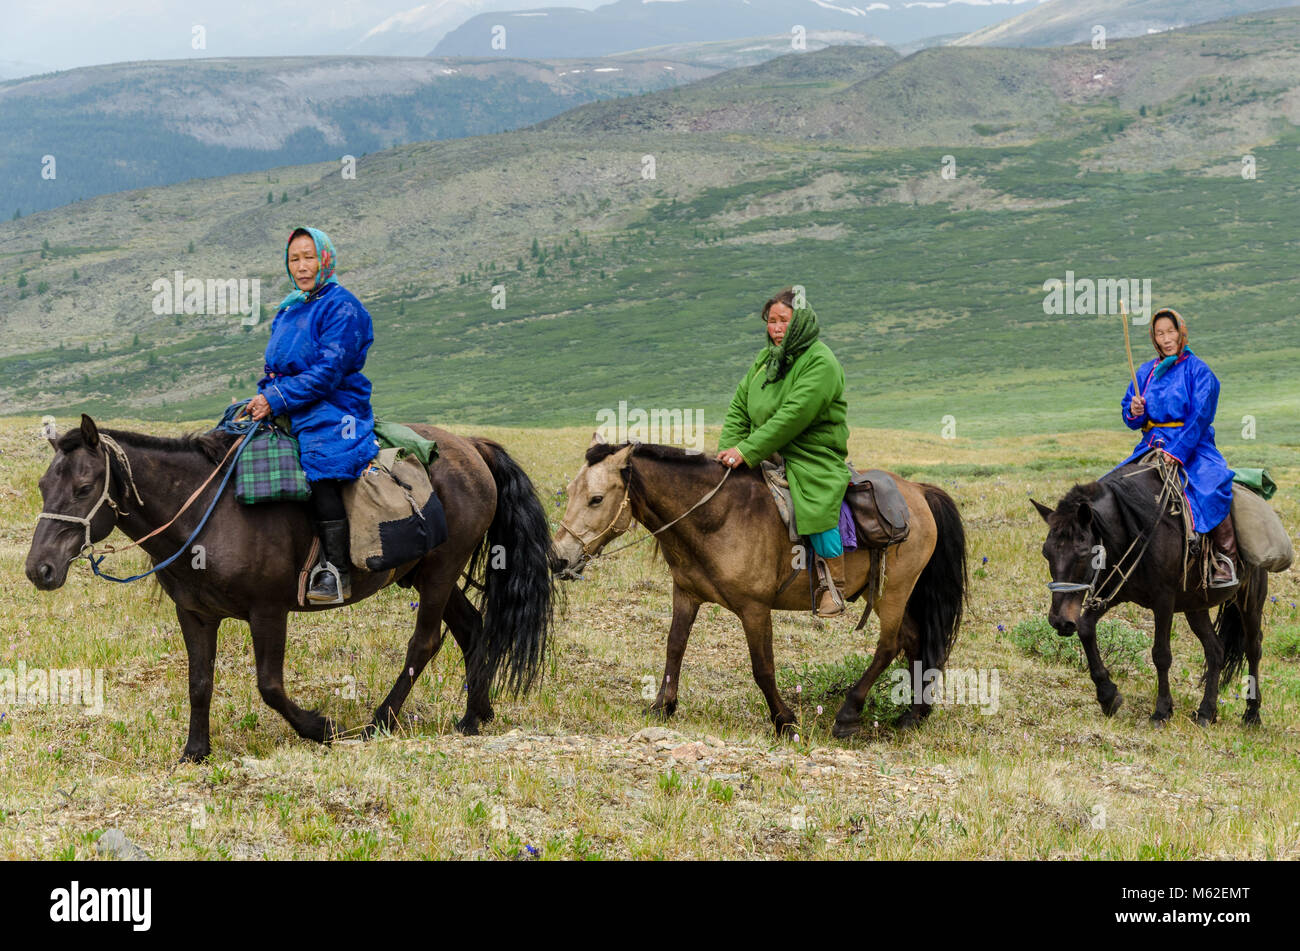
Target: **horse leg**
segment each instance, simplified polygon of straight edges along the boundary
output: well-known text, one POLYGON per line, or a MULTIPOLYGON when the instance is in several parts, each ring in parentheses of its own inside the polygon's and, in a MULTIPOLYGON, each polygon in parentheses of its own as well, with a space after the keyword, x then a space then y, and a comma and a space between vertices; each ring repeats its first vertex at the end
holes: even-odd
POLYGON ((797 718, 780 696, 776 686, 775 669, 772 641, 772 625, 770 608, 765 605, 754 604, 747 607, 740 615, 748 643, 754 679, 764 695, 769 707, 770 717, 778 735, 793 731, 797 718))
MULTIPOLYGON (((482 633, 482 616, 461 589, 457 587, 452 589, 444 611, 444 618, 465 658, 470 658, 482 633)), ((490 701, 489 684, 474 672, 477 666, 467 663, 467 696, 465 717, 456 724, 457 730, 465 735, 478 735, 480 723, 489 723, 495 716, 490 701)))
POLYGON ((200 762, 210 755, 210 704, 212 693, 217 637, 220 619, 196 614, 177 605, 176 612, 183 634, 188 657, 190 720, 187 742, 181 755, 181 762, 200 762))
MULTIPOLYGON (((1152 660, 1157 672, 1158 686, 1158 694, 1155 708, 1150 717, 1151 723, 1161 727, 1171 717, 1173 707, 1168 674, 1172 660, 1171 635, 1174 614, 1166 608, 1154 611, 1155 633, 1152 649, 1152 660)), ((1191 623, 1191 612, 1185 614, 1191 623)))
POLYGON ((253 644, 259 693, 266 704, 281 714, 301 737, 321 743, 326 743, 341 735, 342 731, 334 721, 314 710, 302 710, 288 696, 283 685, 283 668, 287 621, 287 611, 281 608, 257 610, 250 613, 249 623, 253 644))
MULTIPOLYGON (((880 635, 875 653, 870 664, 859 680, 850 688, 833 724, 832 735, 839 739, 855 735, 861 729, 861 714, 869 692, 882 672, 893 662, 908 639, 915 641, 916 636, 915 627, 906 614, 906 597, 892 596, 888 590, 885 596, 877 603, 876 612, 880 622, 880 635)), ((900 718, 899 725, 908 726, 900 718)))
POLYGON ((1259 666, 1262 653, 1262 612, 1267 594, 1267 574, 1257 570, 1257 579, 1252 579, 1246 603, 1241 606, 1246 632, 1246 654, 1249 676, 1246 709, 1243 719, 1243 725, 1254 726, 1261 725, 1260 706, 1261 702, 1260 691, 1259 666))
POLYGON ((685 592, 679 585, 674 584, 672 596, 673 612, 668 639, 666 664, 658 695, 648 711, 666 717, 672 716, 676 711, 681 666, 689 635, 696 618, 701 602, 685 592))
POLYGON ((376 710, 366 736, 371 736, 379 729, 395 730, 399 723, 400 710, 414 684, 441 646, 443 638, 442 623, 444 609, 454 583, 430 583, 421 587, 415 630, 408 642, 408 648, 403 668, 389 693, 376 710))
POLYGON ((1206 727, 1217 721, 1217 711, 1219 682, 1225 654, 1222 642, 1216 633, 1209 612, 1205 610, 1184 612, 1193 631, 1201 642, 1206 657, 1206 668, 1204 674, 1204 694, 1196 716, 1197 722, 1201 727, 1206 727))
POLYGON ((1122 706, 1123 697, 1111 679, 1108 670, 1102 661, 1096 639, 1095 627, 1097 619, 1081 613, 1077 626, 1078 636, 1085 653, 1091 678, 1096 688, 1096 697, 1104 715, 1108 717, 1114 716, 1122 706))

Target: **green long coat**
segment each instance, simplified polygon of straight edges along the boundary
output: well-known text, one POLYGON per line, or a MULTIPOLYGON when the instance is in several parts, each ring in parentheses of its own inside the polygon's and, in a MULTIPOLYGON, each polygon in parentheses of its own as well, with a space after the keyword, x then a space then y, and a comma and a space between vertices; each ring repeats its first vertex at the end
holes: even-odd
POLYGON ((846 462, 848 432, 843 370, 828 346, 817 340, 790 366, 784 378, 763 388, 770 348, 765 347, 740 383, 729 407, 720 440, 720 449, 737 448, 752 468, 776 451, 786 460, 786 474, 792 493, 797 530, 804 535, 816 534, 838 526, 840 508, 850 477, 846 462))

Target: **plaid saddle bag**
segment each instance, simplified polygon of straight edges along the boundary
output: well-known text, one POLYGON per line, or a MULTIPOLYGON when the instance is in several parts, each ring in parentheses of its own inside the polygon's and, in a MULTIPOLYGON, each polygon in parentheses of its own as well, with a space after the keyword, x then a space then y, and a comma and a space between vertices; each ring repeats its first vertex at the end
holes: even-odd
POLYGON ((304 501, 311 497, 311 488, 300 462, 298 441, 286 431, 275 424, 263 422, 248 437, 250 443, 242 452, 238 460, 235 476, 236 497, 239 502, 249 504, 277 501, 304 501))

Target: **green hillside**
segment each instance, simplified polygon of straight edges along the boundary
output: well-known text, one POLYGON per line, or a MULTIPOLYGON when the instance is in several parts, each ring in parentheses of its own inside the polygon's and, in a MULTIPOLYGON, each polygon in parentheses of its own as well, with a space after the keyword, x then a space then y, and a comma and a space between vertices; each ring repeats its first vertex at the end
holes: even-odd
MULTIPOLYGON (((289 228, 307 221, 332 233, 341 255, 340 278, 375 315, 377 339, 367 366, 380 414, 466 423, 593 426, 602 407, 699 408, 713 425, 763 337, 756 315, 766 296, 786 283, 804 283, 848 379, 852 424, 936 432, 950 415, 959 438, 1114 427, 1127 372, 1119 317, 1045 315, 1043 282, 1067 277, 1150 279, 1157 306, 1175 306, 1190 320, 1192 345, 1223 378, 1219 441, 1231 463, 1268 463, 1280 447, 1300 444, 1293 359, 1300 346, 1291 261, 1300 235, 1292 213, 1300 186, 1300 131, 1292 114, 1300 68, 1300 16, 1291 11, 1114 44, 1101 60, 1088 51, 928 49, 863 80, 860 68, 832 69, 825 81, 766 87, 752 75, 738 95, 780 102, 824 135, 686 131, 629 118, 603 130, 589 118, 616 110, 588 106, 544 127, 505 135, 400 147, 367 157, 349 182, 332 166, 304 166, 111 196, 0 225, 0 412, 69 414, 81 409, 166 419, 216 416, 231 397, 248 395, 260 371, 267 321, 246 331, 231 317, 153 315, 149 284, 181 267, 188 276, 263 278, 262 301, 272 307, 287 288, 279 258, 289 228), (1241 439, 1244 416, 1254 417, 1257 439, 1241 439), (945 154, 956 160, 956 179, 941 177, 945 154), (492 308, 493 287, 505 286, 506 308, 492 308), (642 178, 645 155, 655 156, 655 179, 642 178), (1255 178, 1241 176, 1246 153, 1255 160, 1255 178)), ((716 81, 619 105, 652 117, 736 94, 716 81)), ((830 49, 799 65, 815 77, 822 66, 881 51, 830 49)), ((1134 339, 1140 360, 1149 346, 1140 326, 1134 339)))

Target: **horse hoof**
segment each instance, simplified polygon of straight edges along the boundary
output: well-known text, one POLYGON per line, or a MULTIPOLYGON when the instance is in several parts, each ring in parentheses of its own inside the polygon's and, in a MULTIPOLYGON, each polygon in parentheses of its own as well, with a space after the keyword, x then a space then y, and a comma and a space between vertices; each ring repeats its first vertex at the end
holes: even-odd
POLYGON ((851 720, 835 720, 832 727, 832 737, 839 739, 843 739, 851 737, 861 732, 861 718, 855 718, 851 720))
POLYGON ((178 761, 178 764, 193 763, 200 763, 207 759, 211 751, 207 748, 191 747, 187 745, 184 749, 178 761))
POLYGON ((1101 702, 1103 715, 1109 718, 1114 716, 1121 708, 1123 704, 1123 696, 1117 691, 1114 696, 1107 702, 1101 702))
POLYGON ((656 703, 647 708, 646 713, 650 716, 661 721, 666 721, 674 715, 678 704, 674 703, 662 704, 656 703))
POLYGON ((918 729, 921 724, 921 718, 912 711, 908 711, 899 717, 895 723, 895 728, 900 731, 909 731, 918 729))
POLYGON ((456 722, 455 727, 460 734, 466 736, 476 736, 480 734, 477 719, 467 716, 456 722))
POLYGON ((1168 719, 1168 715, 1161 715, 1154 712, 1149 718, 1151 725, 1156 728, 1161 729, 1167 726, 1168 719))
POLYGON ((789 720, 779 719, 773 723, 778 737, 790 737, 797 734, 798 730, 798 725, 796 720, 790 718, 789 720))
POLYGON ((1243 715, 1242 720, 1243 726, 1250 727, 1262 727, 1262 720, 1258 711, 1249 711, 1243 715))
POLYGON ((1197 725, 1203 728, 1207 728, 1215 722, 1215 718, 1208 717, 1199 713, 1196 718, 1197 725))

